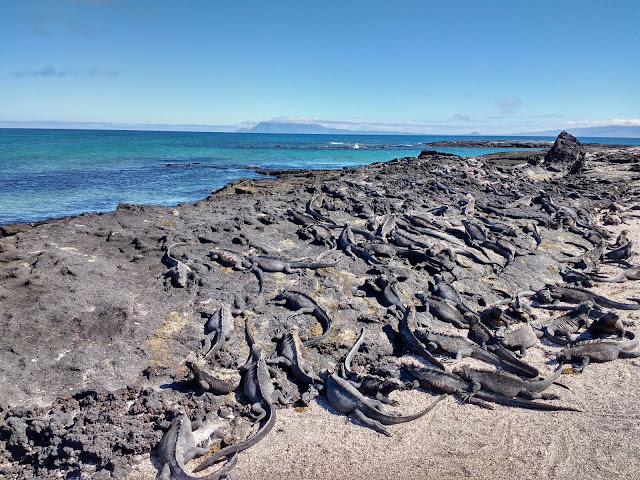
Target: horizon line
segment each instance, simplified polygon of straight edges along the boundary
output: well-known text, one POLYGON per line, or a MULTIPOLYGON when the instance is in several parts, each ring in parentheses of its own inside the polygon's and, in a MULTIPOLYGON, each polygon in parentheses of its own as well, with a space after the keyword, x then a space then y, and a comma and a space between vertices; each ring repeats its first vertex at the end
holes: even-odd
MULTIPOLYGON (((472 137, 477 136, 484 137, 507 136, 525 136, 529 133, 533 136, 537 132, 505 133, 501 133, 489 134, 476 132, 462 133, 457 134, 453 133, 419 133, 405 132, 383 131, 379 133, 369 130, 358 131, 344 129, 345 133, 336 132, 328 133, 301 133, 297 132, 287 133, 272 133, 239 131, 242 127, 236 130, 192 130, 186 129, 176 130, 157 128, 126 128, 122 126, 111 128, 88 126, 84 127, 76 126, 2 126, 0 121, 0 129, 29 130, 76 130, 99 131, 120 131, 143 132, 186 133, 220 133, 244 135, 248 134, 253 135, 349 135, 376 136, 376 135, 387 136, 436 136, 459 137, 472 137)), ((183 124, 149 124, 155 126, 179 127, 183 124)), ((563 129, 558 129, 559 133, 563 129)), ((201 127, 207 127, 205 124, 201 127)))
MULTIPOLYGON (((255 123, 251 122, 243 122, 239 124, 225 125, 197 124, 138 123, 92 122, 34 120, 26 121, 14 121, 0 120, 0 129, 67 130, 114 131, 139 131, 185 133, 234 133, 243 134, 247 133, 269 135, 354 135, 373 136, 377 135, 392 136, 426 136, 471 137, 479 136, 488 137, 495 137, 499 136, 516 137, 528 136, 537 137, 554 137, 562 131, 578 130, 597 128, 633 128, 633 125, 591 125, 587 127, 575 126, 567 126, 535 131, 509 133, 505 132, 493 133, 482 133, 476 131, 461 133, 412 132, 388 130, 364 130, 338 129, 334 127, 325 127, 320 123, 315 124, 296 122, 278 122, 268 121, 255 123), (271 133, 247 132, 246 130, 262 123, 301 125, 317 125, 327 128, 345 131, 314 133, 295 132, 285 133, 271 133)), ((602 135, 594 135, 590 138, 640 138, 640 137, 621 137, 602 135)))

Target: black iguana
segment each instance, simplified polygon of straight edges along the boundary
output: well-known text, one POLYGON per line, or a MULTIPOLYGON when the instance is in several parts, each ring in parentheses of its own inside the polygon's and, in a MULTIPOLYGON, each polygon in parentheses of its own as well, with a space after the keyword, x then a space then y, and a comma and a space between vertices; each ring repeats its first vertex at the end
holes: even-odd
POLYGON ((638 344, 638 339, 635 338, 627 340, 613 340, 605 339, 581 341, 567 346, 559 353, 555 357, 560 364, 579 362, 580 366, 574 369, 575 372, 580 372, 592 361, 598 363, 612 361, 618 358, 636 358, 640 357, 640 351, 632 351, 638 344))
POLYGON ((186 470, 185 463, 194 458, 206 454, 210 447, 197 447, 194 438, 192 430, 192 423, 186 414, 182 413, 174 417, 169 429, 162 438, 157 448, 157 452, 163 467, 160 477, 161 480, 169 480, 172 475, 175 480, 194 480, 198 479, 209 480, 216 480, 224 478, 229 474, 236 463, 237 459, 237 455, 231 456, 223 467, 216 472, 206 476, 198 477, 190 475, 186 470))
POLYGON ((383 410, 383 403, 365 396, 361 393, 348 381, 340 377, 334 373, 327 378, 326 387, 327 397, 331 406, 340 412, 349 415, 353 415, 360 423, 385 435, 391 436, 390 432, 384 426, 402 423, 414 420, 426 414, 440 401, 448 396, 445 394, 440 396, 428 407, 420 412, 406 416, 402 416, 392 413, 388 413, 383 410))

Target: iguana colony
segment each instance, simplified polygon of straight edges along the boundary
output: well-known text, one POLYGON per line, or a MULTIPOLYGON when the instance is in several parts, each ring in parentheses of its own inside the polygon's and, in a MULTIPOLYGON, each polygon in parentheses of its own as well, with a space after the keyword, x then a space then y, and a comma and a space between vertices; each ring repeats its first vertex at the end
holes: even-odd
MULTIPOLYGON (((359 295, 374 299, 385 311, 385 318, 397 331, 395 355, 414 354, 422 363, 409 362, 394 378, 354 370, 353 362, 365 340, 365 327, 340 364, 329 370, 318 370, 306 349, 321 349, 323 341, 330 338, 337 324, 311 292, 280 290, 271 298, 257 301, 291 308, 295 312, 287 316, 290 327, 274 339, 271 358, 265 358, 261 345, 254 344, 245 366, 245 397, 261 412, 256 421, 266 418, 266 424, 246 440, 225 447, 202 461, 197 472, 226 458, 227 462, 268 434, 275 420, 275 392, 282 403, 286 399, 272 386, 267 365, 283 367, 303 390, 323 393, 334 410, 349 415, 355 422, 389 436, 389 425, 415 420, 432 411, 448 395, 454 395, 462 402, 493 409, 493 405, 560 412, 578 411, 572 406, 540 401, 560 399, 558 394, 545 392, 561 375, 564 363, 579 363, 574 372, 582 371, 590 361, 603 361, 640 356, 634 335, 627 328, 630 322, 603 308, 632 310, 640 308, 640 304, 616 302, 581 287, 586 280, 616 282, 638 279, 637 267, 631 267, 610 278, 599 273, 599 265, 606 260, 627 260, 632 254, 630 241, 607 252, 604 229, 596 229, 593 218, 582 218, 569 207, 558 207, 555 200, 543 192, 531 199, 551 215, 545 222, 508 224, 508 212, 495 217, 468 193, 457 215, 446 216, 413 210, 403 215, 366 215, 368 230, 360 230, 322 210, 331 197, 329 192, 315 195, 307 202, 305 211, 288 210, 289 219, 300 226, 304 237, 330 248, 323 256, 339 248, 350 258, 370 264, 372 276, 363 282, 359 295), (546 285, 541 291, 513 293, 509 301, 487 305, 474 299, 474 291, 459 291, 455 285, 458 254, 498 274, 520 256, 533 255, 541 247, 543 234, 539 226, 551 228, 554 220, 568 222, 573 232, 598 242, 583 254, 570 256, 566 260, 575 270, 563 277, 576 283, 546 285), (385 405, 399 405, 389 396, 394 390, 420 387, 437 395, 422 411, 407 415, 389 411, 385 405), (558 367, 543 380, 537 368, 526 363, 526 349, 537 345, 541 338, 566 347, 557 354, 558 367), (427 287, 408 296, 396 272, 398 263, 421 267, 430 274, 427 287), (523 297, 531 297, 533 305, 569 311, 543 319, 531 318, 524 322, 520 304, 523 297), (293 317, 310 314, 320 325, 322 334, 303 333, 293 317), (482 370, 455 365, 468 355, 488 363, 482 370), (529 233, 535 243, 525 241, 529 233), (477 209, 484 214, 473 217, 477 209)), ((296 274, 300 269, 339 268, 339 260, 327 262, 262 255, 240 251, 218 250, 209 257, 238 271, 259 271, 260 286, 258 296, 262 297, 268 273, 296 274)), ((231 306, 223 306, 211 317, 208 335, 203 342, 211 356, 222 347, 221 342, 232 329, 222 327, 223 312, 228 326, 231 306)), ((206 387, 206 379, 199 364, 189 360, 196 379, 206 387)), ((248 318, 246 312, 239 312, 238 317, 248 318)), ((180 281, 174 287, 185 287, 180 281)))

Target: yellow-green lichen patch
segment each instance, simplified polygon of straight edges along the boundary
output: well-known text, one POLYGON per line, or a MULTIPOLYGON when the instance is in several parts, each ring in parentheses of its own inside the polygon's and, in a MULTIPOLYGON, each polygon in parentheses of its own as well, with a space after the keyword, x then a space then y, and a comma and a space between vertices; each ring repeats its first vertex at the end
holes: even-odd
POLYGON ((338 271, 338 276, 340 284, 342 290, 345 295, 351 296, 352 294, 353 287, 357 278, 355 275, 350 272, 344 271, 338 271))
POLYGON ((179 331, 189 322, 189 318, 181 315, 177 312, 173 311, 167 314, 161 326, 154 331, 151 337, 146 342, 150 358, 149 362, 150 366, 166 367, 171 366, 172 353, 169 347, 169 341, 174 334, 179 331))
POLYGON ((344 329, 340 331, 339 331, 336 336, 336 340, 348 344, 354 344, 357 339, 357 335, 355 331, 350 329, 344 329))
POLYGON ((310 329, 310 333, 315 337, 322 335, 323 331, 323 329, 322 325, 318 322, 316 322, 310 329))
POLYGON ((375 302, 375 303, 370 299, 366 297, 363 297, 362 300, 366 303, 367 307, 367 313, 377 313, 379 310, 379 306, 378 308, 379 303, 375 302))

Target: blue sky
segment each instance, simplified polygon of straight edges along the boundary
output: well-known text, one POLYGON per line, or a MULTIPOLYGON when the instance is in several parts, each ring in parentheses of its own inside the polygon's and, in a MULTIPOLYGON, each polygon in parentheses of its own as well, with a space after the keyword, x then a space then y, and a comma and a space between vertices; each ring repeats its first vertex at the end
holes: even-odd
POLYGON ((57 0, 0 0, 0 125, 42 122, 113 124, 186 124, 240 126, 270 120, 306 122, 355 129, 379 129, 428 133, 514 133, 570 126, 610 125, 640 125, 640 1, 454 1, 273 1, 57 0))

